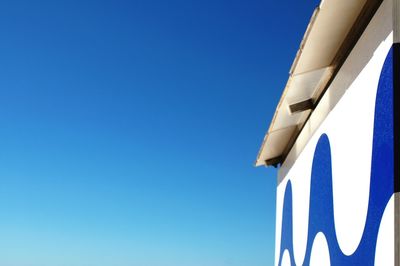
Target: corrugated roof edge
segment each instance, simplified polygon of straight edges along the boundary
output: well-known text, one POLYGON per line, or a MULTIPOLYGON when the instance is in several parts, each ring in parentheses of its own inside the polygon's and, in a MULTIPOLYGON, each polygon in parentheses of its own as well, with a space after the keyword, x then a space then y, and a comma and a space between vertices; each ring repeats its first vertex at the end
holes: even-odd
MULTIPOLYGON (((367 0, 356 19, 337 52, 331 65, 331 74, 326 79, 325 85, 320 88, 317 92, 317 96, 314 103, 317 105, 347 57, 378 8, 383 0, 367 0)), ((278 104, 273 118, 269 127, 269 129, 263 140, 261 147, 259 151, 255 162, 255 166, 267 165, 265 161, 260 160, 262 154, 265 148, 270 131, 271 132, 277 116, 277 112, 286 96, 288 86, 289 86, 294 72, 297 66, 298 62, 303 50, 304 46, 311 31, 320 9, 324 1, 321 1, 320 5, 315 9, 308 25, 306 31, 300 44, 299 50, 297 51, 295 59, 290 69, 289 77, 282 95, 278 104)), ((294 143, 313 111, 311 111, 304 123, 299 126, 300 130, 297 130, 288 142, 293 146, 294 143)), ((284 161, 291 147, 285 148, 286 154, 278 155, 281 161, 277 164, 275 159, 274 164, 275 166, 284 161)))
MULTIPOLYGON (((318 14, 320 9, 319 6, 315 8, 313 13, 310 19, 310 21, 304 34, 299 48, 297 52, 294 60, 289 71, 289 78, 285 86, 284 90, 276 108, 275 112, 266 135, 265 135, 260 149, 259 150, 256 161, 254 163, 255 166, 259 166, 264 165, 258 163, 262 152, 265 146, 266 142, 268 138, 268 132, 270 132, 271 131, 276 119, 278 109, 280 108, 285 97, 287 92, 287 88, 289 87, 291 80, 293 71, 295 68, 297 64, 302 51, 306 40, 318 14)), ((322 0, 321 3, 323 2, 322 0)))

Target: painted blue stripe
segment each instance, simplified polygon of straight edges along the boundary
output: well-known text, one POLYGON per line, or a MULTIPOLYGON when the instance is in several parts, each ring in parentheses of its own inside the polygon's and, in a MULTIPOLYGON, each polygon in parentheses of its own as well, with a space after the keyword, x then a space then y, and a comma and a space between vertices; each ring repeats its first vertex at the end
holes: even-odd
MULTIPOLYGON (((328 137, 325 133, 320 137, 315 150, 312 166, 310 195, 309 218, 306 252, 302 265, 309 265, 313 241, 317 234, 321 232, 325 235, 330 253, 331 265, 374 265, 375 252, 379 226, 386 206, 393 193, 394 187, 393 130, 393 49, 391 49, 386 58, 382 69, 378 86, 375 109, 370 185, 370 190, 366 222, 361 240, 355 252, 348 256, 341 251, 337 239, 334 221, 332 180, 331 150, 328 137)), ((281 265, 284 251, 288 249, 291 263, 295 266, 293 249, 292 186, 289 179, 285 189, 282 217, 282 223, 281 242, 278 265, 281 265)), ((345 178, 358 178, 349 176, 345 178)), ((354 157, 358 156, 355 151, 354 157)))

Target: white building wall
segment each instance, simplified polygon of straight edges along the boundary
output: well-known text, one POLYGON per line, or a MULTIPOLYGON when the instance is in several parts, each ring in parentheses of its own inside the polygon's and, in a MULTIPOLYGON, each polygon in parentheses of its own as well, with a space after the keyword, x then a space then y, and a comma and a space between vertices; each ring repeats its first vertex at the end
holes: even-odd
MULTIPOLYGON (((374 207, 369 205, 371 180, 371 162, 373 145, 375 106, 376 96, 382 68, 393 43, 392 18, 392 0, 385 0, 377 12, 311 116, 279 171, 278 178, 277 199, 275 264, 290 265, 290 255, 291 251, 296 265, 302 265, 309 252, 310 265, 325 265, 332 260, 332 255, 337 257, 357 255, 364 237, 368 210, 374 207), (319 232, 314 239, 308 239, 310 226, 309 216, 312 168, 317 143, 325 133, 329 139, 332 170, 333 222, 340 255, 330 254, 336 252, 334 247, 330 246, 323 232, 319 232), (288 188, 289 182, 292 190, 292 206, 291 210, 293 245, 292 250, 281 250, 282 222, 285 192, 288 188), (308 241, 312 243, 311 250, 307 246, 308 241)), ((392 197, 387 204, 383 213, 377 238, 374 259, 375 265, 394 265, 394 201, 392 197)), ((329 196, 329 192, 319 194, 329 196)), ((321 217, 321 221, 327 217, 321 217)), ((346 265, 345 261, 340 265, 346 265)))

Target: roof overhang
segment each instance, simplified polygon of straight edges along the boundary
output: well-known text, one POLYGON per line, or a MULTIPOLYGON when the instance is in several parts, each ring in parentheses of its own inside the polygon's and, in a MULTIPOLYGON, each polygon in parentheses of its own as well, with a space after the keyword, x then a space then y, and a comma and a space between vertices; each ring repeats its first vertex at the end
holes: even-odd
POLYGON ((255 164, 256 166, 281 164, 290 150, 304 125, 327 88, 379 6, 383 0, 323 0, 314 12, 289 73, 289 77, 269 128, 261 147, 255 164), (297 108, 295 113, 293 107, 297 108))

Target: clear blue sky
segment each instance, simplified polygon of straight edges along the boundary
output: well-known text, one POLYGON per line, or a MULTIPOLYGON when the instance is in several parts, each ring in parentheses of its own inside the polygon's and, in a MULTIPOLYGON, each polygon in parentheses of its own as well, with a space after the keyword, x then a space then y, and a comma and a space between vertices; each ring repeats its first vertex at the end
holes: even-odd
POLYGON ((13 266, 264 266, 272 264, 274 256, 275 190, 275 170, 252 166, 286 81, 287 74, 313 10, 319 1, 204 0, 200 1, 177 0, 29 1, 12 0, 0 2, 0 265, 13 266))

